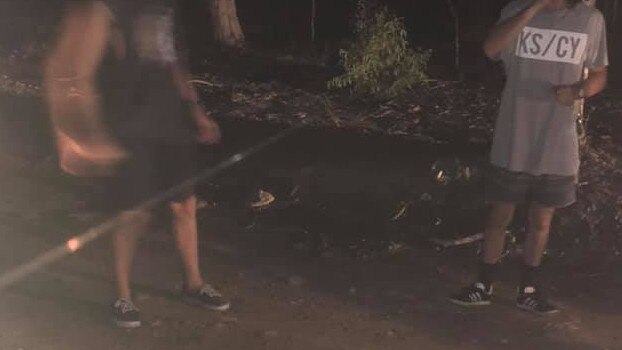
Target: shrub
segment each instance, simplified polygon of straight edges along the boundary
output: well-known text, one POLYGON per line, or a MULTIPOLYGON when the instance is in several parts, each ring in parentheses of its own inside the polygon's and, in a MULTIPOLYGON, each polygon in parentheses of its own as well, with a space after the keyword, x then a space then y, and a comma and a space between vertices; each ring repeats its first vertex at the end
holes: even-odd
POLYGON ((328 82, 328 89, 348 89, 355 94, 380 98, 388 98, 401 94, 417 83, 427 79, 426 72, 430 51, 414 49, 409 45, 403 20, 394 15, 385 7, 378 7, 371 5, 367 1, 361 0, 358 4, 355 23, 355 36, 348 48, 340 50, 340 62, 345 72, 341 75, 334 78, 328 82))

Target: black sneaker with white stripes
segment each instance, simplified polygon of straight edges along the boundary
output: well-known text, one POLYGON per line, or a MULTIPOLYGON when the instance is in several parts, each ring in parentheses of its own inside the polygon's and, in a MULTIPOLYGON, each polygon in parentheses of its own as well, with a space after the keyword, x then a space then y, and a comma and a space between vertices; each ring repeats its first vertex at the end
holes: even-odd
POLYGON ((459 293, 450 297, 450 301, 455 304, 463 306, 482 306, 491 304, 492 290, 492 285, 488 288, 482 283, 476 283, 462 289, 459 293))
POLYGON ((124 299, 118 299, 113 305, 114 321, 117 327, 124 328, 136 328, 141 326, 141 323, 139 310, 130 300, 124 299))
POLYGON ((189 290, 184 286, 182 292, 183 298, 187 303, 195 305, 201 305, 213 310, 220 311, 227 311, 230 307, 230 303, 223 297, 221 293, 216 290, 212 285, 205 283, 202 287, 197 290, 189 290))
POLYGON ((547 315, 557 313, 559 312, 559 309, 547 301, 545 297, 534 287, 526 287, 522 289, 524 290, 519 290, 519 294, 517 298, 517 307, 523 310, 534 313, 540 315, 547 315))

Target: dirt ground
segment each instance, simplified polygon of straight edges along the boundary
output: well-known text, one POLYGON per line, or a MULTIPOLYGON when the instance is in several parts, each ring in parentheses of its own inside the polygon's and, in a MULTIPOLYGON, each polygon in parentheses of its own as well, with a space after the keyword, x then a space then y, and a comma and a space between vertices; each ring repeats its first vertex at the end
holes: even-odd
MULTIPOLYGON (((163 222, 158 222, 142 241, 135 266, 136 300, 144 315, 144 327, 130 331, 114 329, 110 321, 111 273, 108 244, 105 239, 0 293, 0 350, 120 349, 549 349, 622 349, 620 338, 622 276, 617 272, 620 261, 586 255, 579 260, 549 259, 546 272, 550 293, 563 308, 563 313, 550 317, 537 317, 517 310, 513 304, 516 260, 507 259, 493 306, 479 309, 461 309, 447 302, 446 297, 472 276, 476 246, 439 250, 426 246, 411 246, 397 254, 361 259, 341 254, 308 254, 277 243, 279 235, 276 230, 248 230, 239 210, 217 205, 200 211, 202 265, 206 275, 232 299, 232 311, 217 313, 185 305, 177 299, 180 278, 174 244, 163 222)), ((0 266, 3 271, 33 257, 87 227, 97 218, 76 217, 76 194, 63 184, 66 179, 52 175, 54 166, 48 162, 33 164, 4 156, 0 173, 3 194, 0 199, 0 266)))
MULTIPOLYGON (((339 132, 294 136, 277 145, 277 149, 229 170, 202 189, 210 206, 200 211, 202 265, 207 277, 232 299, 232 310, 223 314, 190 307, 177 299, 180 282, 178 263, 173 241, 164 222, 157 222, 141 243, 135 266, 135 298, 144 316, 144 327, 130 331, 114 329, 110 315, 112 273, 108 241, 104 239, 0 293, 0 350, 147 349, 543 349, 622 349, 619 332, 622 316, 618 215, 614 209, 622 175, 614 163, 620 154, 617 122, 620 99, 615 96, 593 104, 608 111, 594 113, 592 140, 618 147, 602 147, 585 160, 581 203, 563 214, 567 220, 554 226, 575 229, 553 236, 544 275, 549 294, 564 310, 554 317, 537 317, 517 310, 513 305, 518 259, 513 253, 506 259, 493 306, 469 310, 451 305, 446 297, 472 278, 476 260, 477 244, 441 250, 425 242, 439 230, 464 234, 477 229, 483 216, 478 187, 454 186, 455 197, 447 196, 447 185, 434 193, 429 182, 432 168, 455 177, 455 169, 476 169, 486 158, 495 98, 486 90, 449 85, 384 104, 347 109, 317 95, 271 83, 245 83, 206 90, 206 100, 222 118, 253 121, 241 130, 224 130, 225 145, 216 147, 205 160, 207 164, 258 142, 276 131, 266 124, 306 125, 315 130, 332 128, 364 130, 353 142, 331 142, 344 139, 339 132), (278 195, 275 208, 258 214, 246 209, 247 194, 259 186, 278 195), (409 142, 384 141, 373 133, 382 133, 429 144, 412 148, 409 142), (386 224, 400 207, 405 208, 403 220, 386 224), (458 140, 459 146, 444 146, 443 140, 458 140), (296 189, 303 198, 299 201, 290 194, 296 189)), ((53 151, 40 100, 12 97, 4 101, 0 148, 0 272, 25 262, 97 222, 97 218, 80 215, 79 193, 57 171, 49 156, 53 151)))

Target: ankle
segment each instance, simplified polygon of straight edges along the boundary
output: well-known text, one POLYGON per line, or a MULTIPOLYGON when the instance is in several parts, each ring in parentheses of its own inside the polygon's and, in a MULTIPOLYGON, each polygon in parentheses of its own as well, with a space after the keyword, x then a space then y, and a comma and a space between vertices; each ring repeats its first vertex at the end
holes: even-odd
POLYGON ((203 280, 200 278, 197 279, 187 280, 184 282, 184 289, 188 291, 195 291, 201 289, 201 287, 205 284, 203 280))
POLYGON ((522 296, 529 295, 533 295, 537 293, 539 289, 534 286, 521 286, 520 288, 519 286, 518 293, 519 297, 522 296))
POLYGON ((537 289, 538 281, 538 275, 540 270, 540 266, 532 266, 527 264, 523 264, 522 269, 521 275, 519 283, 519 291, 524 292, 528 289, 530 290, 533 289, 534 291, 537 289))
POLYGON ((479 267, 478 282, 482 284, 487 291, 491 289, 496 277, 497 263, 488 263, 481 261, 479 267))
POLYGON ((131 292, 127 291, 121 291, 117 293, 117 299, 120 300, 125 300, 130 301, 132 300, 131 296, 131 292))
POLYGON ((491 295, 493 291, 493 285, 491 284, 487 284, 483 282, 478 281, 473 285, 477 288, 481 290, 487 294, 491 295))

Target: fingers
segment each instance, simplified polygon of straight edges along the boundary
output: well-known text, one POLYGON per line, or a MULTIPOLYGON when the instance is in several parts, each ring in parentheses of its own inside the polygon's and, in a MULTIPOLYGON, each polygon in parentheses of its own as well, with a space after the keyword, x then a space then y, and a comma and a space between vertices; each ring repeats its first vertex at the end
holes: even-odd
POLYGON ((200 131, 197 137, 198 142, 202 144, 213 145, 211 144, 216 144, 220 142, 221 136, 219 131, 216 127, 216 129, 204 129, 200 131))
POLYGON ((570 106, 574 105, 575 101, 575 96, 573 88, 570 86, 556 86, 552 88, 552 92, 554 96, 556 101, 560 104, 564 106, 570 106))

